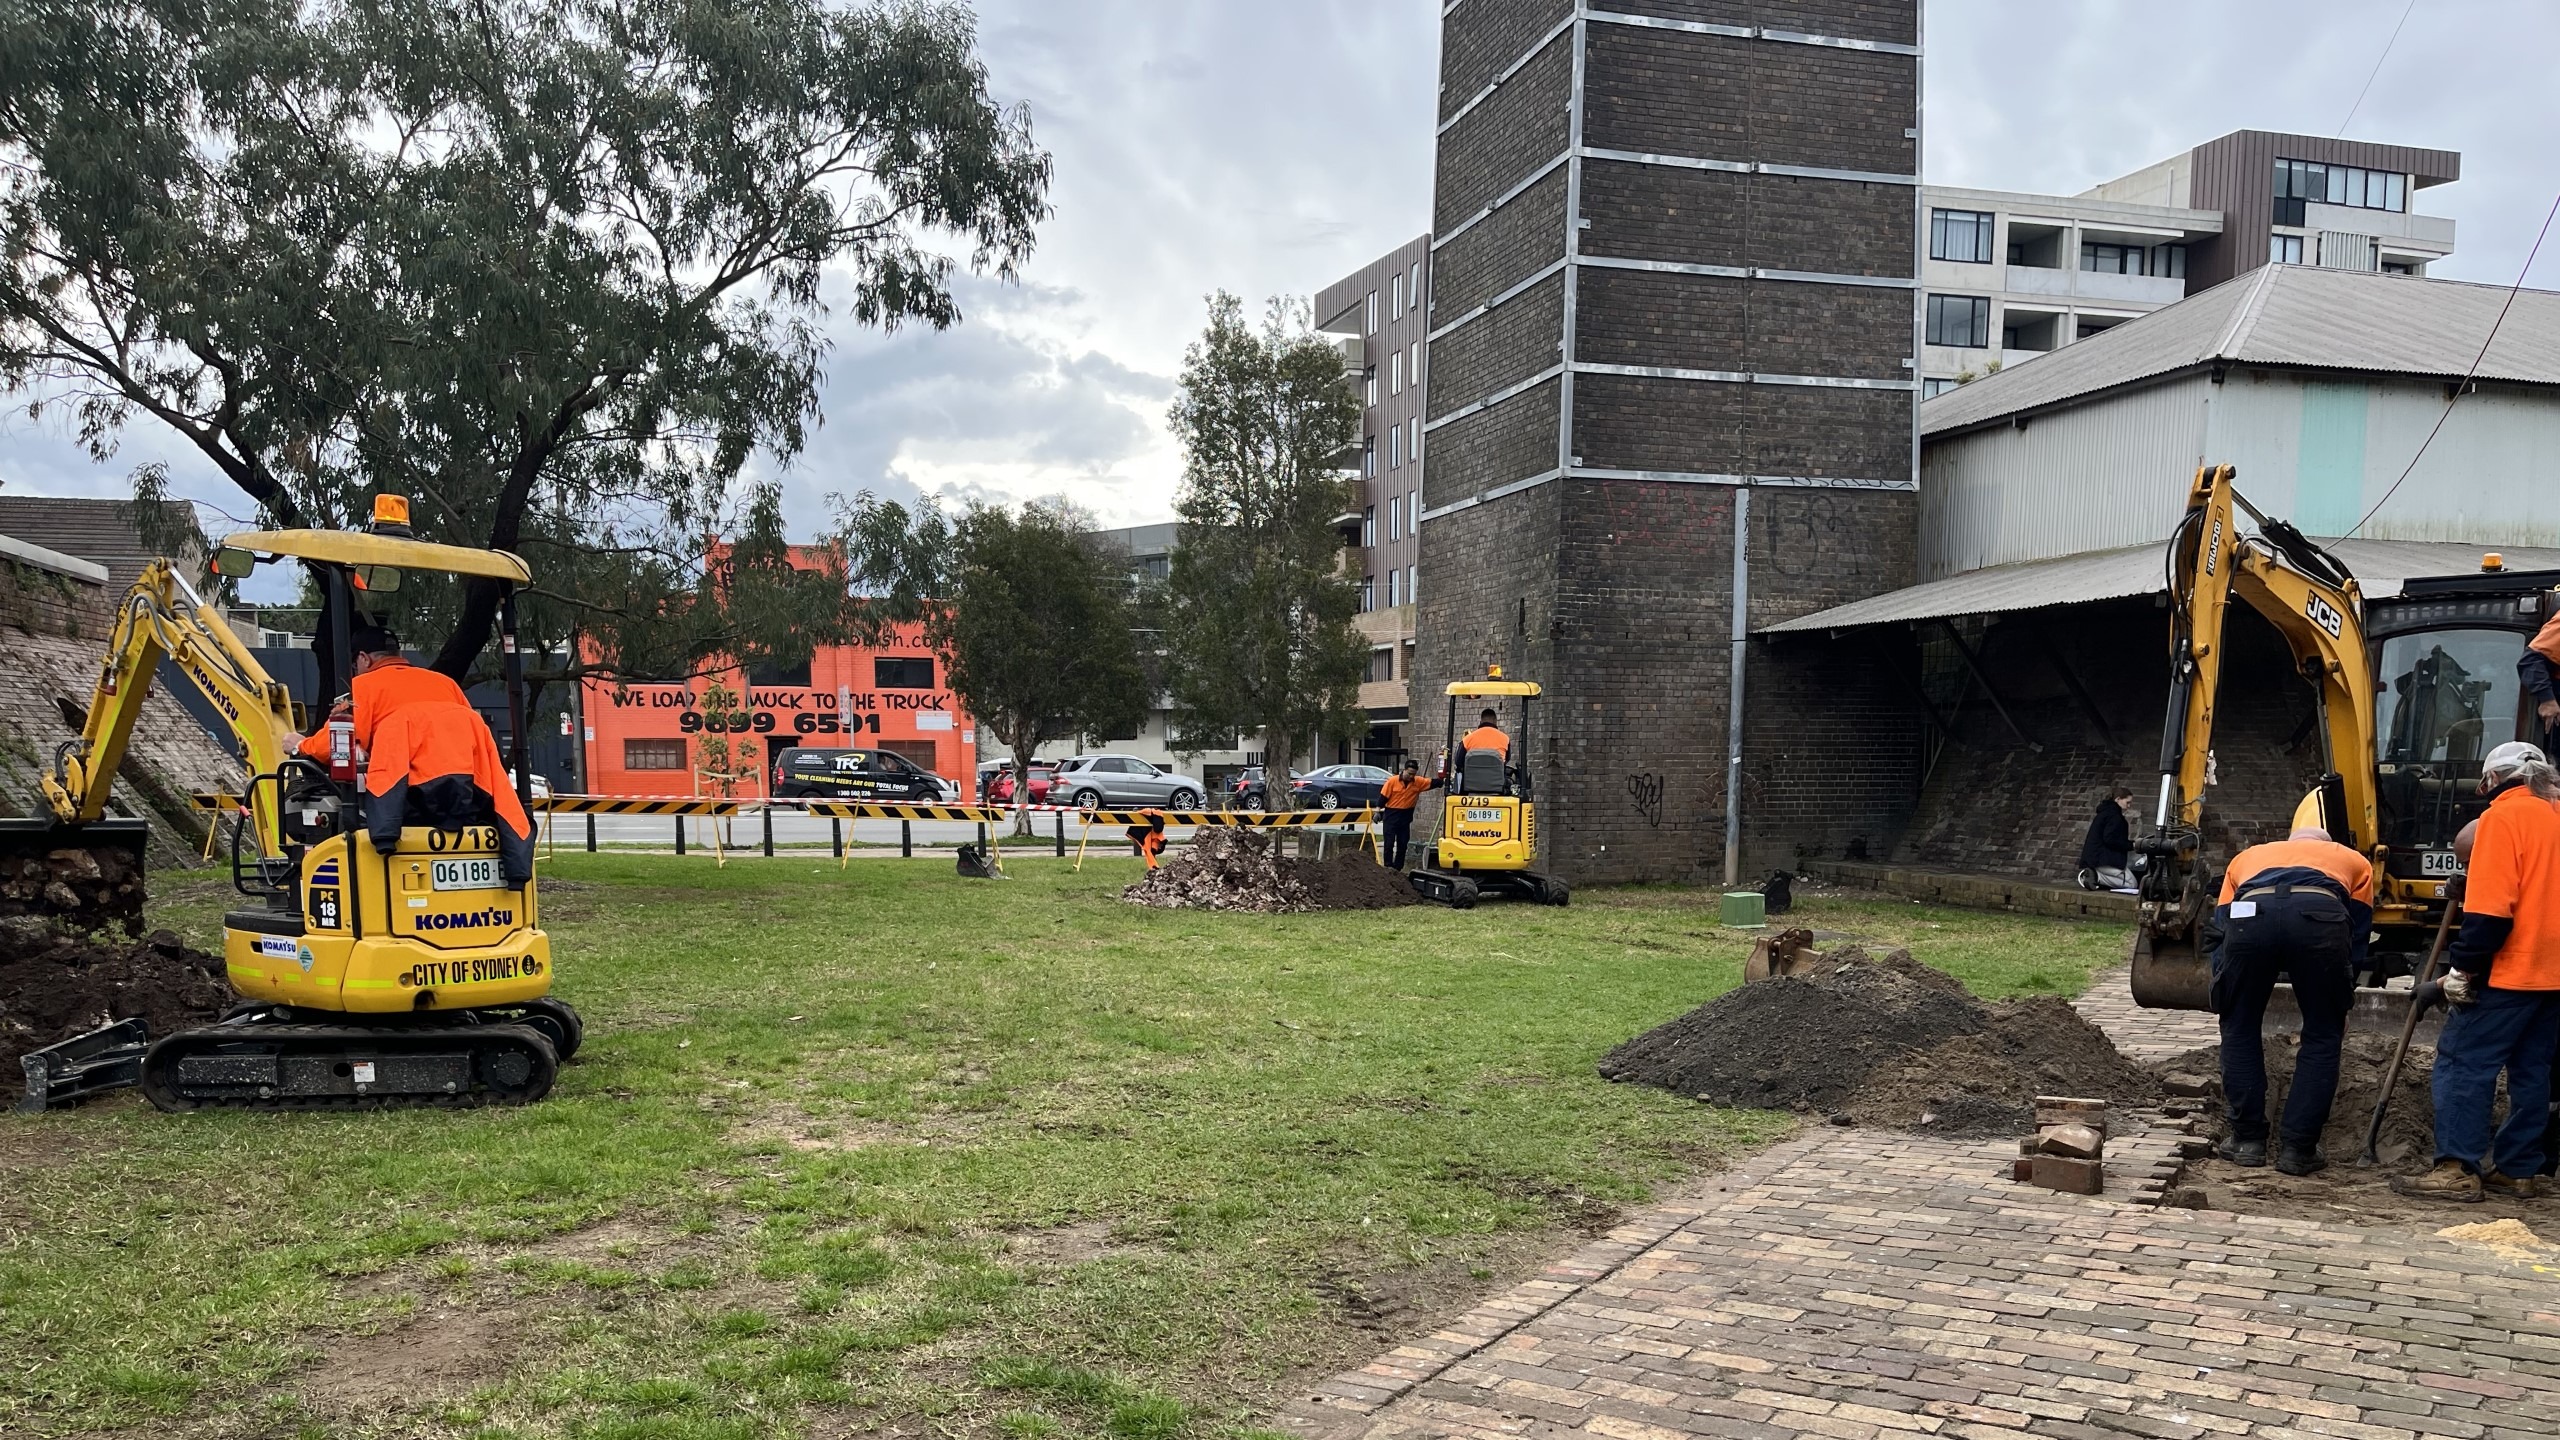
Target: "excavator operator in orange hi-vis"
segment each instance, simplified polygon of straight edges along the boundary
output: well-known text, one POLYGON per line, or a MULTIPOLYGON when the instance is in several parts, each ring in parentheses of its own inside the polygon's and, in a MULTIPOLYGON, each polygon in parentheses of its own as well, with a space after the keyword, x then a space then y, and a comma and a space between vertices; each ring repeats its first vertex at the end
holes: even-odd
POLYGON ((1468 732, 1460 742, 1462 751, 1491 750, 1504 756, 1507 763, 1510 745, 1509 737, 1500 727, 1498 714, 1494 709, 1486 708, 1481 713, 1478 727, 1468 732))
POLYGON ((332 710, 331 721, 301 742, 300 754, 331 764, 334 726, 344 719, 364 760, 365 820, 377 851, 393 852, 404 823, 448 830, 471 824, 493 824, 497 831, 503 879, 512 887, 528 883, 533 873, 532 827, 508 777, 492 732, 451 677, 410 664, 401 654, 397 636, 384 627, 363 624, 354 631, 351 700, 332 710))

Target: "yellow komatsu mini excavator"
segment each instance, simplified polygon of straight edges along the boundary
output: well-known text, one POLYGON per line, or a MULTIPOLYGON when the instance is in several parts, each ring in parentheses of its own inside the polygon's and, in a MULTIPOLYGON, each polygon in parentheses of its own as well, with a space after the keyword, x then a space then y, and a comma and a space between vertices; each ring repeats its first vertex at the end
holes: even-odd
MULTIPOLYGON (((401 827, 394 851, 381 853, 365 832, 353 773, 297 754, 297 706, 170 563, 156 561, 125 595, 80 737, 63 745, 44 787, 54 817, 0 829, 0 844, 25 854, 99 847, 139 863, 140 823, 105 818, 106 801, 149 685, 165 656, 207 698, 232 728, 246 767, 242 819, 230 839, 234 884, 251 903, 224 916, 227 979, 244 1000, 216 1024, 157 1039, 142 1064, 142 1089, 159 1108, 335 1109, 389 1105, 463 1106, 540 1100, 583 1035, 575 1010, 549 995, 554 970, 534 884, 507 885, 494 826, 401 827)), ((531 574, 518 556, 411 539, 404 501, 382 496, 369 532, 288 530, 232 534, 216 552, 215 570, 236 579, 273 560, 297 561, 326 593, 324 645, 339 677, 351 674, 350 643, 359 608, 377 609, 410 572, 484 578, 501 584, 499 630, 512 731, 520 747, 525 733, 514 592, 531 574)))
POLYGON ((1483 679, 1448 683, 1447 743, 1442 824, 1429 865, 1409 872, 1408 881, 1420 896, 1461 909, 1471 908, 1483 894, 1511 895, 1559 906, 1569 904, 1570 888, 1563 879, 1535 872, 1536 828, 1531 749, 1531 710, 1542 692, 1538 683, 1504 679, 1498 665, 1483 679), (1504 700, 1517 702, 1517 721, 1508 751, 1462 748, 1458 727, 1460 700, 1482 701, 1499 715, 1504 700))
POLYGON ((2210 970, 2199 948, 2202 921, 2215 905, 2219 882, 2204 858, 2202 836, 2218 693, 2226 681, 2225 621, 2235 601, 2260 615, 2280 634, 2313 698, 2324 773, 2292 817, 2295 826, 2316 824, 2372 861, 2376 886, 2370 986, 2411 971, 2443 911, 2445 883, 2457 872, 2454 836, 2486 806, 2475 791, 2481 757, 2501 742, 2537 736, 2515 662, 2560 598, 2560 572, 2510 572, 2493 552, 2476 573, 2408 579, 2397 596, 2369 600, 2343 562, 2285 521, 2265 516, 2238 493, 2233 466, 2200 468, 2169 550, 2172 673, 2153 824, 2135 846, 2140 914, 2130 985, 2139 1004, 2165 1008, 2209 1009, 2210 970))

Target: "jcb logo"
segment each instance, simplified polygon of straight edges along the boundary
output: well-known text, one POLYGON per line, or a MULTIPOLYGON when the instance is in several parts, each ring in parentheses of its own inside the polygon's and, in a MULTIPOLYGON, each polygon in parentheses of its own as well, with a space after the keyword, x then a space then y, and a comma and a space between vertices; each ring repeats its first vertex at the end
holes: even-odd
POLYGON ((2333 639, 2341 638, 2343 629, 2343 615, 2320 596, 2313 594, 2306 601, 2306 615, 2333 639))

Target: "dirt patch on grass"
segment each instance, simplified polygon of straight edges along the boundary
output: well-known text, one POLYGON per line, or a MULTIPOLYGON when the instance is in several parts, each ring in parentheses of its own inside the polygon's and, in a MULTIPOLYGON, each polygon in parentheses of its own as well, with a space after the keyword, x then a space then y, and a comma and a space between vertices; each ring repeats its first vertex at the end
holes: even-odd
POLYGON ((1285 855, 1276 831, 1214 829, 1201 831, 1189 847, 1123 891, 1124 901, 1155 908, 1220 910, 1254 913, 1297 913, 1328 910, 1377 910, 1419 903, 1406 880, 1357 851, 1314 861, 1285 855))
POLYGON ((377 1416, 391 1410, 454 1399, 506 1375, 510 1357, 522 1353, 523 1317, 515 1310, 444 1301, 426 1302, 408 1319, 374 1333, 336 1337, 317 1342, 324 1359, 302 1382, 301 1395, 312 1408, 332 1415, 377 1416))
POLYGON ((846 1151, 921 1143, 925 1138, 906 1126, 864 1119, 827 1120, 799 1113, 772 1113, 753 1117, 733 1127, 728 1134, 729 1142, 753 1149, 774 1143, 797 1152, 846 1151))
POLYGON ((2120 1054, 2108 1038, 2059 998, 2038 997, 1985 1005, 1954 979, 1896 950, 1875 958, 1852 946, 1832 952, 1807 971, 1738 988, 1609 1052, 1598 1069, 1609 1080, 1654 1085, 1716 1104, 1822 1114, 1864 1125, 1958 1135, 2014 1134, 2028 1126, 2037 1094, 2061 1093, 2142 1104, 2159 1098, 2160 1082, 2120 1054))
POLYGON ((155 1039, 214 1020, 236 998, 226 982, 220 957, 190 948, 172 931, 161 930, 136 943, 75 931, 29 915, 0 918, 0 1076, 10 1093, 19 1090, 20 1056, 117 1020, 141 1017, 155 1039))
POLYGON ((1119 1256, 1147 1253, 1152 1247, 1115 1236, 1116 1224, 1104 1218, 1050 1227, 1011 1232, 1003 1237, 1002 1247, 1005 1259, 1019 1263, 1061 1268, 1119 1256))

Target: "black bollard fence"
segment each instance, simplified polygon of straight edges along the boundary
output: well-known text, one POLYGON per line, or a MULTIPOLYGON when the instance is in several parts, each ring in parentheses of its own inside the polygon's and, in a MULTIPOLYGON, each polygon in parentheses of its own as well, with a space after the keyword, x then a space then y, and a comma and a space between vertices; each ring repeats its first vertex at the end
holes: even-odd
POLYGON ((676 817, 675 854, 681 857, 687 853, 687 818, 680 815, 676 817))
POLYGON ((775 854, 774 841, 774 826, 772 805, 769 801, 762 808, 763 823, 762 844, 763 857, 770 858, 775 854))
POLYGON ((585 816, 585 848, 590 854, 598 851, 597 817, 591 812, 585 816))
POLYGON ((1058 858, 1065 858, 1066 852, 1063 811, 1053 812, 1053 819, 1055 823, 1054 837, 1055 843, 1055 853, 1058 858))
POLYGON ((911 858, 913 853, 911 821, 901 819, 901 852, 902 858, 911 858))
POLYGON ((845 840, 842 817, 831 817, 832 858, 844 859, 845 855, 845 840))

